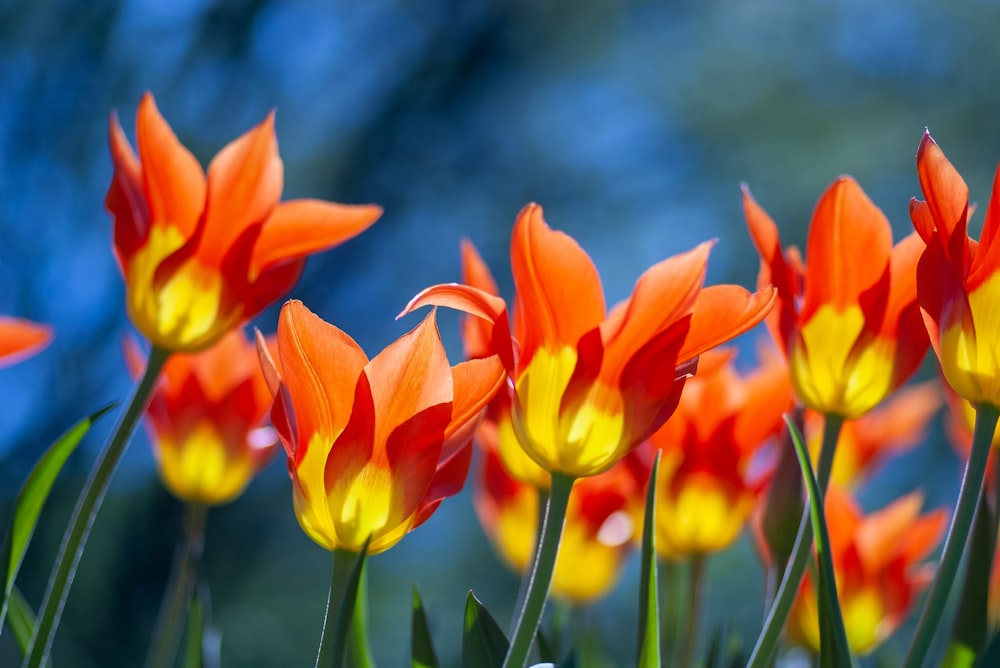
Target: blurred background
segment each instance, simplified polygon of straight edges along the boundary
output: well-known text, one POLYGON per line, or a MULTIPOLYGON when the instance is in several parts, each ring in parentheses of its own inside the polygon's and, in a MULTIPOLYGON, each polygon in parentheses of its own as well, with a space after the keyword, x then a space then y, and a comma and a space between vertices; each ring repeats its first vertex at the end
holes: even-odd
MULTIPOLYGON (((112 172, 106 143, 108 115, 116 109, 132 142, 137 100, 148 89, 180 139, 205 164, 225 144, 277 109, 277 131, 285 169, 285 199, 304 196, 384 206, 384 218, 359 238, 311 260, 293 296, 355 337, 371 356, 418 322, 393 319, 410 297, 430 284, 459 278, 459 239, 473 240, 510 296, 509 235, 515 215, 527 201, 540 201, 551 226, 570 232, 595 259, 611 304, 627 295, 636 277, 652 263, 715 236, 708 281, 755 285, 758 262, 742 218, 738 184, 744 181, 780 226, 784 242, 802 245, 815 200, 839 173, 852 174, 890 218, 897 238, 909 232, 908 200, 919 192, 913 157, 925 126, 965 177, 975 200, 985 204, 1000 151, 1000 5, 984 0, 844 0, 718 0, 373 0, 369 2, 158 0, 0 0, 0 312, 52 324, 57 338, 43 354, 0 372, 0 495, 8 503, 43 449, 74 421, 129 391, 119 342, 129 329, 103 196, 112 172)), ((205 554, 225 666, 313 665, 332 559, 296 526, 284 463, 276 460, 237 502, 210 512, 205 554)), ((181 505, 158 484, 145 434, 140 434, 125 457, 93 532, 56 641, 56 666, 138 666, 148 643, 180 523, 181 505)), ((370 562, 376 658, 387 667, 407 661, 410 585, 421 587, 442 660, 457 666, 464 596, 471 587, 506 627, 517 585, 493 555, 464 494, 446 502, 425 526, 370 562)), ((710 562, 708 633, 719 622, 751 644, 759 628, 762 603, 758 561, 747 541, 710 562)), ((59 480, 18 582, 36 606, 72 504, 113 419, 90 434, 59 480)), ((951 502, 958 485, 959 465, 937 428, 918 450, 875 478, 861 498, 872 506, 922 485, 934 506, 951 502)), ((635 559, 611 598, 581 613, 575 622, 609 639, 611 662, 626 666, 633 654, 635 559)), ((442 314, 442 332, 454 362, 461 356, 455 316, 442 314)), ((0 666, 17 663, 8 632, 0 640, 0 666)), ((266 332, 275 330, 277 304, 254 323, 266 332)), ((898 642, 867 665, 897 663, 898 642)), ((761 328, 742 341, 750 345, 766 335, 761 328)))

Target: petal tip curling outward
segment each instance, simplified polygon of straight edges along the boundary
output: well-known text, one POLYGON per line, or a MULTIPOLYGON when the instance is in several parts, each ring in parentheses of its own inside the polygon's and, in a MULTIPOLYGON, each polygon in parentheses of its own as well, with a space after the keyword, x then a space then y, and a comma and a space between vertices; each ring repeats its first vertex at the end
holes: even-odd
POLYGON ((53 334, 51 327, 16 318, 0 316, 0 367, 8 366, 24 359, 40 351, 51 341, 53 334))
POLYGON ((773 286, 766 286, 753 293, 738 285, 722 284, 703 288, 699 294, 693 310, 690 328, 678 356, 679 363, 690 360, 700 354, 746 332, 764 320, 770 313, 778 298, 778 289, 773 286))

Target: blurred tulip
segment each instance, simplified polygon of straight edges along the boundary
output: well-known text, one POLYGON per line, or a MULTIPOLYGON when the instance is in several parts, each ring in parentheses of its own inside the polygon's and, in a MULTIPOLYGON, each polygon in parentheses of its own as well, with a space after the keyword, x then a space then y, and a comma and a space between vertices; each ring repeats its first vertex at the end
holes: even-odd
POLYGON ((137 158, 113 114, 109 128, 114 174, 104 203, 114 219, 114 249, 126 283, 128 312, 133 323, 155 346, 172 351, 194 352, 210 346, 227 332, 242 325, 289 290, 298 279, 308 255, 334 246, 362 232, 382 214, 378 206, 348 206, 314 200, 297 200, 279 204, 284 174, 274 131, 274 114, 219 152, 205 173, 193 155, 182 146, 158 111, 149 92, 140 101, 137 117, 137 158))
POLYGON ((4 316, 0 316, 0 368, 16 363, 36 353, 46 346, 52 337, 51 329, 47 326, 38 324, 22 319, 4 316))
POLYGON ((259 351, 269 385, 276 396, 271 416, 287 452, 296 514, 304 532, 325 549, 359 552, 370 536, 370 555, 390 548, 430 516, 443 499, 462 490, 472 453, 468 445, 483 410, 506 379, 501 363, 496 356, 449 366, 433 314, 370 361, 349 335, 318 318, 297 300, 284 305, 279 318, 276 357, 272 357, 259 339, 259 351))
POLYGON ((896 389, 919 367, 929 345, 916 302, 915 267, 923 244, 913 233, 893 247, 890 223, 851 177, 840 177, 819 199, 810 228, 805 266, 796 249, 782 249, 776 225, 743 187, 744 212, 751 236, 761 256, 760 285, 774 284, 778 290, 778 305, 768 318, 768 327, 788 357, 794 391, 805 406, 824 414, 854 419, 869 411, 896 389))

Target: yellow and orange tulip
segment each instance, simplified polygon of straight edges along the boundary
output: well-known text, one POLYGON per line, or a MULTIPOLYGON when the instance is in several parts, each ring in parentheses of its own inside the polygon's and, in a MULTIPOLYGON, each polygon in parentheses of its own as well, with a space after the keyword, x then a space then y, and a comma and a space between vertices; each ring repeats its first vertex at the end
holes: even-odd
POLYGON ((784 362, 774 356, 755 371, 746 375, 738 374, 732 363, 732 351, 717 350, 702 354, 697 375, 687 382, 677 410, 650 439, 651 451, 661 450, 661 460, 657 482, 656 549, 662 558, 679 559, 712 553, 726 548, 735 540, 754 507, 765 482, 764 471, 751 471, 752 465, 760 447, 783 428, 782 414, 791 408, 792 392, 784 362))
POLYGON ((308 255, 334 246, 362 232, 382 214, 378 206, 349 206, 314 200, 296 200, 278 204, 283 185, 283 165, 278 153, 273 112, 262 123, 225 147, 212 161, 206 174, 192 154, 178 141, 147 92, 139 104, 137 119, 137 157, 113 114, 109 128, 114 174, 104 203, 114 219, 114 249, 126 283, 128 313, 133 323, 154 345, 169 351, 195 352, 211 345, 232 329, 239 327, 289 290, 298 279, 308 255))
POLYGON ((910 211, 913 224, 926 246, 919 263, 917 277, 921 311, 946 381, 959 395, 974 405, 984 403, 1000 407, 1000 320, 996 303, 1000 295, 1000 196, 1000 168, 996 173, 992 195, 986 210, 981 239, 977 242, 969 237, 967 231, 971 211, 967 185, 929 134, 925 132, 917 153, 918 174, 925 201, 911 200, 910 211))
MULTIPOLYGON (((865 515, 849 496, 832 486, 826 496, 826 517, 838 594, 849 646, 855 654, 867 654, 878 646, 903 623, 931 578, 930 567, 919 563, 934 550, 941 538, 947 518, 943 509, 920 515, 923 498, 919 492, 909 494, 878 511, 865 515)), ((819 615, 815 585, 811 574, 806 575, 788 619, 788 632, 793 641, 819 652, 819 615)))
POLYGON ((743 206, 750 234, 762 259, 759 283, 776 285, 780 301, 768 320, 769 328, 788 358, 791 376, 797 396, 805 406, 824 414, 854 419, 869 411, 897 388, 917 369, 927 350, 928 342, 917 305, 915 269, 923 245, 914 233, 893 246, 890 223, 852 178, 840 177, 822 195, 811 220, 805 265, 795 249, 782 249, 776 225, 743 187, 743 206))
MULTIPOLYGON (((253 477, 268 463, 277 451, 278 437, 266 421, 273 397, 264 379, 255 344, 240 331, 233 331, 224 336, 217 344, 199 353, 173 355, 168 360, 146 411, 155 456, 160 476, 166 488, 179 499, 200 505, 215 505, 229 502, 239 496, 253 477)), ((126 350, 130 367, 136 375, 142 371, 143 363, 135 347, 130 345, 126 350)))
POLYGON ((516 338, 512 337, 506 302, 495 295, 468 285, 437 285, 419 293, 406 310, 432 304, 453 307, 487 320, 491 325, 484 339, 499 354, 513 382, 512 425, 522 448, 543 469, 575 478, 595 475, 607 470, 656 430, 672 414, 697 355, 751 328, 765 317, 775 298, 771 287, 752 294, 738 286, 724 285, 702 288, 711 242, 654 265, 639 278, 631 297, 608 313, 598 272, 587 254, 567 234, 552 230, 543 219, 541 206, 530 204, 519 214, 512 233, 511 260, 516 292, 516 338))
POLYGON ((370 360, 357 343, 344 332, 321 319, 296 300, 284 305, 279 318, 276 356, 271 356, 261 341, 258 346, 267 381, 276 398, 271 417, 287 452, 296 516, 306 534, 325 549, 359 552, 370 537, 369 554, 390 548, 429 517, 444 498, 456 494, 464 484, 471 456, 469 443, 484 408, 503 384, 506 375, 496 355, 450 366, 440 340, 433 312, 417 327, 370 360))

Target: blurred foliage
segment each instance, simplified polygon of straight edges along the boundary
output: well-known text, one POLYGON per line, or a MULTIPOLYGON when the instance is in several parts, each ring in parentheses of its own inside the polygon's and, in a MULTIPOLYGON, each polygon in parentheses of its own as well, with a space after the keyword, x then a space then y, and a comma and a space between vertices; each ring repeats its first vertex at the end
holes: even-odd
MULTIPOLYGON (((790 242, 802 244, 815 199, 840 172, 854 175, 902 234, 909 232, 907 201, 919 191, 913 161, 920 134, 927 125, 983 204, 1000 151, 1000 46, 995 37, 1000 5, 982 0, 856 0, 642 1, 376 0, 372 2, 156 0, 0 0, 0 311, 53 324, 58 338, 47 352, 0 374, 0 488, 7 503, 47 444, 76 419, 128 392, 119 341, 128 327, 102 199, 111 171, 106 145, 107 114, 116 108, 130 136, 138 97, 148 88, 182 141, 204 160, 277 107, 277 128, 286 170, 286 195, 383 204, 385 217, 363 236, 312 261, 294 295, 354 336, 371 355, 415 323, 392 320, 413 293, 431 283, 457 279, 459 239, 472 238, 509 292, 508 239, 515 213, 530 199, 543 203, 550 224, 570 231, 595 258, 611 302, 621 298, 647 265, 716 236, 709 279, 753 285, 758 264, 744 227, 737 184, 744 180, 790 242)), ((210 513, 206 554, 225 666, 310 665, 318 639, 331 560, 296 527, 283 465, 277 462, 239 501, 210 513)), ((118 475, 83 562, 56 645, 57 666, 137 666, 148 641, 180 520, 180 505, 159 488, 146 444, 138 438, 118 475)), ((517 585, 490 552, 462 496, 394 550, 370 561, 376 657, 387 666, 404 663, 412 581, 419 583, 443 666, 457 663, 464 595, 471 587, 503 624, 509 617, 517 585)), ((710 564, 712 618, 754 638, 761 610, 758 567, 745 545, 710 564)), ((23 568, 22 589, 36 606, 68 513, 104 432, 99 427, 66 468, 23 568)), ((958 483, 957 462, 938 437, 877 482, 879 498, 925 484, 932 499, 950 498, 958 483)), ((590 628, 596 615, 607 638, 634 637, 634 566, 613 597, 580 617, 590 628)), ((453 317, 441 321, 452 356, 461 355, 453 317)), ((0 637, 0 665, 14 664, 13 639, 0 637)), ((277 304, 256 323, 273 331, 277 304)), ((632 644, 615 650, 626 662, 632 644)))

